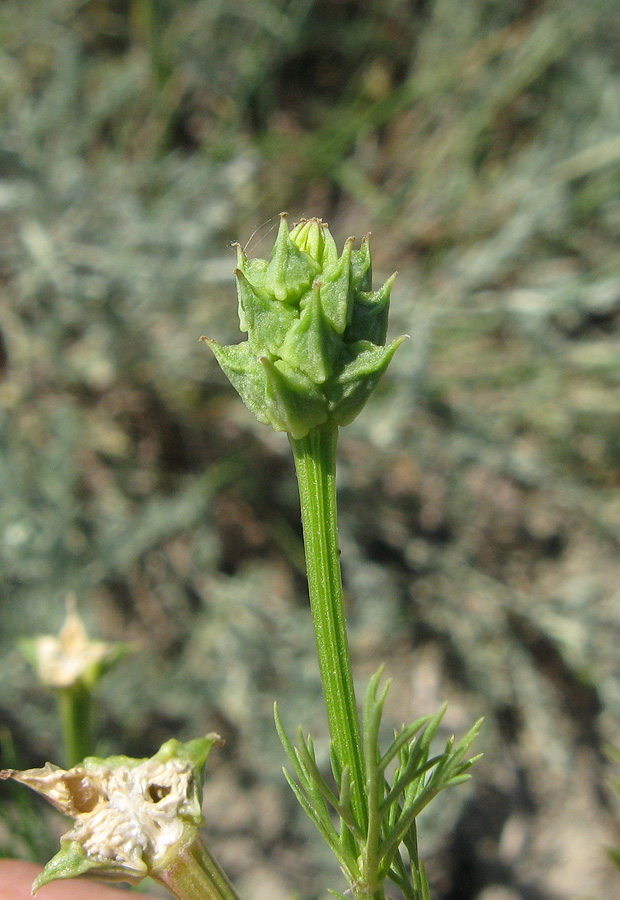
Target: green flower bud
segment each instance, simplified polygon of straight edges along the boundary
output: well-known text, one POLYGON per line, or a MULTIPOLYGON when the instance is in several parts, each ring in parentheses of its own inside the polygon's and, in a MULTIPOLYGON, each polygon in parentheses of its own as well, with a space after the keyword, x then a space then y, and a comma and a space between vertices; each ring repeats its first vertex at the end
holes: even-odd
POLYGON ((378 291, 371 291, 372 269, 367 237, 358 250, 353 250, 353 238, 348 239, 340 256, 327 224, 316 218, 303 220, 289 231, 286 214, 282 214, 277 238, 270 260, 248 259, 239 244, 236 271, 240 326, 248 335, 247 342, 227 347, 205 337, 222 369, 247 406, 260 421, 297 439, 305 437, 312 428, 328 423, 346 425, 358 415, 404 337, 385 345, 390 294, 394 275, 378 291))
POLYGON ((60 851, 46 866, 33 885, 33 893, 53 880, 85 876, 107 881, 126 881, 137 885, 147 874, 160 879, 171 860, 196 838, 203 819, 201 808, 203 769, 212 746, 222 741, 216 734, 185 743, 170 739, 151 759, 134 759, 123 756, 114 756, 104 759, 90 757, 67 771, 49 763, 41 768, 22 771, 8 770, 0 773, 0 777, 13 779, 28 786, 49 800, 58 810, 74 819, 74 827, 62 837, 60 851))

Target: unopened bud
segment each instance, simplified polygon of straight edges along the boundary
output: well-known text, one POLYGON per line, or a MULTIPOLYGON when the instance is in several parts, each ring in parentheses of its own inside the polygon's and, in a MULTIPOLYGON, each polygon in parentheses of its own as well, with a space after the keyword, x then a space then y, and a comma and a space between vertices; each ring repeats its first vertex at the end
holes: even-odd
POLYGON ((286 214, 282 214, 279 231, 270 260, 248 259, 239 245, 236 275, 241 329, 248 333, 247 342, 225 347, 205 337, 222 369, 247 406, 260 421, 297 439, 305 437, 311 429, 327 423, 344 426, 357 417, 404 337, 385 346, 388 310, 393 276, 378 290, 373 292, 370 251, 367 237, 358 250, 353 249, 353 238, 348 239, 340 256, 327 224, 316 218, 302 221, 289 231, 286 214))

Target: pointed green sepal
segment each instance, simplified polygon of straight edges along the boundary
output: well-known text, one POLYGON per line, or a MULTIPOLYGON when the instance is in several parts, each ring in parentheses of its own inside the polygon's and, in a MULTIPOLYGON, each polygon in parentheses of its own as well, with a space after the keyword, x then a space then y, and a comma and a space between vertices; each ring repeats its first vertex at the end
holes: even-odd
POLYGON ((291 327, 297 320, 296 314, 290 306, 277 301, 263 289, 257 289, 250 283, 241 269, 235 269, 240 315, 246 326, 250 347, 257 353, 264 353, 277 354, 282 343, 291 327))
POLYGON ((288 227, 286 214, 282 214, 278 233, 271 258, 267 268, 265 279, 265 287, 270 290, 278 301, 294 305, 298 302, 300 297, 310 286, 321 268, 319 263, 307 253, 301 250, 291 239, 288 227))
POLYGON ((341 256, 334 267, 325 271, 322 277, 321 302, 324 314, 334 330, 338 335, 342 335, 351 318, 354 306, 351 288, 351 261, 353 238, 349 238, 346 242, 341 256))
POLYGON ((355 343, 361 340, 365 340, 381 346, 385 344, 391 291, 397 273, 394 273, 384 284, 380 289, 374 292, 360 292, 353 307, 351 321, 346 332, 345 339, 351 343, 355 343))
POLYGON ((136 860, 136 867, 133 873, 128 863, 116 867, 109 860, 90 858, 81 843, 75 840, 62 840, 60 850, 47 864, 32 884, 32 895, 36 894, 40 888, 53 881, 81 877, 100 879, 108 882, 123 881, 137 886, 147 875, 147 865, 139 859, 136 860))
MULTIPOLYGON (((234 273, 236 277, 238 271, 242 273, 245 279, 257 293, 265 292, 264 285, 268 264, 267 260, 258 258, 248 259, 240 243, 236 242, 232 245, 237 249, 237 266, 234 273)), ((240 325, 240 329, 244 332, 248 331, 249 326, 246 316, 244 300, 239 288, 238 279, 237 280, 238 306, 238 313, 240 325)))
POLYGON ((337 377, 331 380, 326 388, 329 398, 330 417, 339 425, 349 424, 359 413, 387 367, 397 349, 407 336, 401 336, 385 347, 380 347, 365 341, 360 341, 348 348, 343 357, 346 361, 337 377))
POLYGON ((264 368, 269 382, 266 394, 267 413, 270 423, 275 430, 285 431, 297 439, 305 437, 311 429, 327 421, 327 403, 322 393, 307 375, 280 359, 275 363, 263 356, 260 361, 264 368))
POLYGON ((322 285, 316 281, 313 288, 302 300, 302 307, 300 315, 290 329, 280 349, 280 355, 283 360, 309 377, 316 385, 320 385, 330 377, 333 371, 333 359, 336 342, 336 337, 326 321, 321 303, 322 295, 322 285))
POLYGON ((265 398, 267 386, 264 369, 247 341, 236 345, 224 346, 211 338, 201 338, 211 349, 219 365, 249 410, 264 424, 271 424, 267 411, 265 398))
POLYGON ((370 236, 368 233, 364 238, 359 250, 353 251, 351 258, 352 278, 353 287, 355 291, 371 291, 372 287, 372 265, 369 242, 370 236))
POLYGON ((237 256, 237 268, 241 270, 249 281, 257 288, 261 289, 264 288, 264 283, 268 267, 268 261, 260 258, 248 258, 244 250, 238 242, 233 242, 232 247, 236 248, 237 256))

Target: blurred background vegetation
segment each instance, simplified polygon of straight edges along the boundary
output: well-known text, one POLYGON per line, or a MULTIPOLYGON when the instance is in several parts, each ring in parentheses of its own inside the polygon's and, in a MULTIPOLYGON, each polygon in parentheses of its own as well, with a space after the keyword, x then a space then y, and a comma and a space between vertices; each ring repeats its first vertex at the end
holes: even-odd
MULTIPOLYGON (((276 696, 288 727, 303 721, 326 756, 325 729, 304 584, 298 505, 287 441, 251 419, 197 339, 203 332, 227 343, 238 339, 230 241, 248 242, 249 255, 269 255, 274 215, 282 210, 327 218, 338 241, 372 230, 376 280, 398 268, 390 333, 410 333, 373 401, 341 438, 341 539, 356 669, 361 684, 383 659, 394 680, 387 717, 395 726, 450 700, 445 729, 460 732, 485 714, 484 756, 471 783, 431 809, 422 838, 435 900, 559 900, 618 897, 620 885, 605 849, 620 840, 607 747, 620 744, 620 14, 617 0, 4 0, 0 6, 0 734, 4 764, 39 765, 62 754, 53 700, 42 693, 15 646, 17 637, 60 629, 67 593, 74 592, 92 634, 135 642, 137 650, 100 684, 97 729, 100 750, 149 756, 167 737, 189 738, 216 728, 228 741, 211 764, 205 807, 211 844, 249 900, 322 897, 340 878, 283 783, 270 709, 276 696)), ((22 796, 2 789, 1 852, 41 859, 64 824, 42 818, 22 796)))

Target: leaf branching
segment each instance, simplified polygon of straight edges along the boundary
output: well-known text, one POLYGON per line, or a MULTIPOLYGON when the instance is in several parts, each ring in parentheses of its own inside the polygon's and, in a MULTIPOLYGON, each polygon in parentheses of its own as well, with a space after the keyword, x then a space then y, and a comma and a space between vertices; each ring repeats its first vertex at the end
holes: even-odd
POLYGON ((365 699, 362 723, 363 760, 368 814, 367 822, 360 822, 351 803, 351 783, 349 767, 342 764, 332 744, 330 748, 331 777, 327 780, 317 763, 312 738, 299 731, 298 746, 294 747, 284 730, 276 707, 275 718, 278 733, 295 777, 285 770, 285 775, 301 806, 314 822, 336 856, 356 898, 368 897, 382 891, 385 880, 389 878, 401 891, 406 900, 429 900, 429 890, 423 863, 419 858, 416 820, 421 811, 445 788, 462 783, 470 777, 468 771, 479 756, 465 758, 479 730, 482 720, 478 721, 457 744, 451 736, 442 751, 432 753, 445 711, 445 705, 434 715, 423 716, 395 733, 389 747, 382 753, 380 747, 380 735, 383 710, 390 682, 380 685, 383 672, 382 667, 370 680, 365 699))

